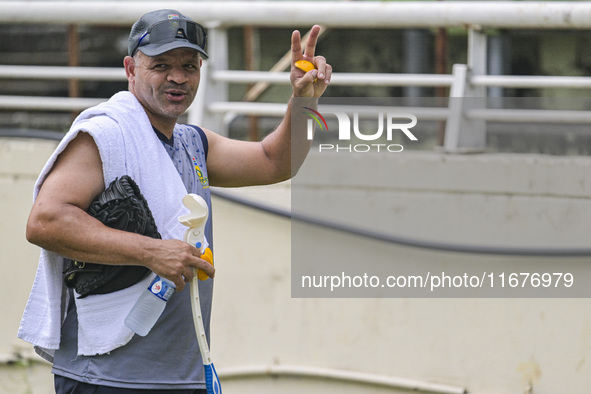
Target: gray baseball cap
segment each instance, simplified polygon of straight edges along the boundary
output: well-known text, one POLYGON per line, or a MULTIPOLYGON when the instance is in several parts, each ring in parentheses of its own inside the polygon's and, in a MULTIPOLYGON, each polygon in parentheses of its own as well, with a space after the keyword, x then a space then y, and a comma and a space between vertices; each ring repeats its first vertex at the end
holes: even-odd
POLYGON ((144 14, 132 27, 128 41, 128 55, 133 56, 138 49, 147 56, 155 56, 177 48, 190 48, 199 52, 205 58, 209 57, 205 51, 206 41, 207 34, 205 28, 188 17, 176 10, 168 9, 163 9, 144 14))

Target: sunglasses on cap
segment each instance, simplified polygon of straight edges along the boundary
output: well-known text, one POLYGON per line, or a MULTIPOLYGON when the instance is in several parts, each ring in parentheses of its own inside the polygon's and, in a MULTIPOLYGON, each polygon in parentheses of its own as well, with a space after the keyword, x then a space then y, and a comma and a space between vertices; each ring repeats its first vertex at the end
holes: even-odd
POLYGON ((158 22, 153 25, 141 36, 131 55, 132 57, 140 47, 152 44, 166 44, 178 40, 187 40, 188 42, 197 46, 204 52, 206 44, 207 36, 205 28, 196 22, 185 20, 174 19, 158 22))

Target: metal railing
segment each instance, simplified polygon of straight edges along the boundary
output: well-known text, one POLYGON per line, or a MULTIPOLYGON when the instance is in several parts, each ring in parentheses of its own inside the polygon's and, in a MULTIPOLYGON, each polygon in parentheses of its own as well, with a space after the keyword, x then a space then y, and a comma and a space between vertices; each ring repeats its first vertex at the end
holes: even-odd
MULTIPOLYGON (((0 23, 17 23, 131 25, 142 13, 161 7, 177 8, 190 15, 195 14, 209 28, 209 61, 204 62, 201 85, 195 101, 188 112, 188 122, 207 125, 222 134, 227 133, 227 113, 240 114, 282 116, 287 108, 284 104, 252 102, 230 102, 228 96, 228 85, 232 83, 244 84, 262 82, 277 84, 289 84, 288 72, 228 71, 228 27, 248 25, 283 26, 309 25, 313 22, 327 27, 378 28, 411 28, 462 27, 468 30, 467 64, 454 64, 452 74, 393 74, 335 73, 332 85, 448 87, 451 97, 486 97, 486 87, 541 88, 574 88, 585 89, 591 87, 591 77, 578 77, 487 75, 487 28, 591 29, 591 4, 587 2, 453 2, 315 2, 313 21, 306 7, 300 2, 150 2, 27 1, 14 8, 14 2, 0 2, 0 23)), ((462 100, 450 100, 448 109, 432 108, 431 119, 447 120, 443 150, 450 152, 478 151, 484 149, 485 121, 508 119, 515 121, 589 121, 591 115, 583 111, 566 115, 559 111, 546 111, 543 117, 527 111, 495 109, 465 109, 462 100)), ((123 69, 88 67, 0 66, 0 79, 18 79, 126 81, 123 69)), ((81 110, 106 99, 11 96, 0 96, 0 109, 54 111, 81 110)))

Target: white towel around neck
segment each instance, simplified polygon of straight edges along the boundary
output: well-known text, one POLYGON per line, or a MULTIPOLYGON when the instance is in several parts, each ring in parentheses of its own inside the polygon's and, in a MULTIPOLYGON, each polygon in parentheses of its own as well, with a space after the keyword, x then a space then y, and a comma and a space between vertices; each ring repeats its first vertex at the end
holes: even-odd
MULTIPOLYGON (((182 239, 186 228, 176 219, 189 211, 182 205, 182 199, 187 191, 169 156, 154 132, 145 111, 131 92, 119 92, 108 101, 86 110, 79 115, 44 167, 35 185, 34 194, 35 199, 42 184, 59 155, 80 131, 89 133, 97 144, 102 161, 105 186, 110 184, 117 177, 128 175, 135 180, 148 203, 163 239, 182 239)), ((61 324, 65 316, 65 307, 68 301, 62 277, 63 258, 42 248, 38 267, 32 290, 19 327, 18 337, 33 344, 40 355, 52 362, 54 352, 59 348, 61 324)), ((134 334, 124 324, 124 320, 134 303, 150 282, 152 274, 137 284, 121 291, 103 295, 94 295, 75 300, 78 314, 78 354, 88 356, 107 353, 128 343, 134 334)))

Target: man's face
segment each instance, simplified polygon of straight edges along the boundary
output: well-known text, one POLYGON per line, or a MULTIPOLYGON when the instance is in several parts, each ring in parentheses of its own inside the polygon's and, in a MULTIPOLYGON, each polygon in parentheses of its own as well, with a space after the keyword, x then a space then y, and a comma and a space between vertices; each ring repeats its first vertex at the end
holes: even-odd
POLYGON ((198 88, 200 77, 201 59, 196 51, 186 48, 179 48, 154 57, 150 57, 138 51, 131 63, 131 70, 127 69, 130 86, 130 90, 138 99, 147 112, 148 116, 155 127, 162 123, 176 122, 177 118, 185 112, 194 99, 198 88))

